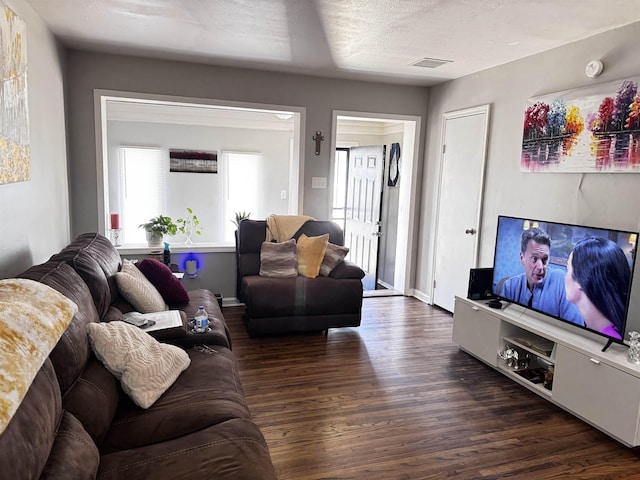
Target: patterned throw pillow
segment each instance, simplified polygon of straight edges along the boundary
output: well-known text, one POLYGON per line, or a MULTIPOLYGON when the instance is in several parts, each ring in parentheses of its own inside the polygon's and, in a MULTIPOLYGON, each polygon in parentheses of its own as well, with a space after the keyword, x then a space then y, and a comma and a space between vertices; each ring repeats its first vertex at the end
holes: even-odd
POLYGON ((138 261, 135 265, 153 285, 158 291, 167 304, 185 303, 189 303, 189 296, 187 291, 179 279, 175 277, 169 267, 163 263, 155 259, 148 258, 138 261))
POLYGON ((168 308, 163 298, 159 292, 136 266, 130 260, 123 260, 122 270, 115 274, 116 282, 119 290, 123 297, 134 307, 136 311, 143 313, 150 313, 167 310, 168 308))
POLYGON ((348 247, 341 246, 330 243, 327 246, 326 250, 322 264, 320 268, 320 275, 325 276, 329 276, 332 270, 343 261, 349 251, 348 247))
POLYGON ((308 278, 316 278, 319 273, 321 264, 322 264, 328 244, 329 233, 319 236, 309 237, 303 233, 299 238, 296 245, 298 258, 298 273, 308 278))
POLYGON ((173 345, 161 343, 143 331, 133 325, 120 321, 115 321, 107 323, 91 323, 86 326, 92 348, 96 356, 114 376, 119 379, 123 389, 137 405, 144 409, 148 408, 175 382, 178 377, 190 364, 190 359, 187 353, 182 349, 173 345))
POLYGON ((285 278, 298 276, 297 264, 296 241, 292 239, 285 242, 278 243, 268 242, 263 242, 260 254, 260 276, 285 278))

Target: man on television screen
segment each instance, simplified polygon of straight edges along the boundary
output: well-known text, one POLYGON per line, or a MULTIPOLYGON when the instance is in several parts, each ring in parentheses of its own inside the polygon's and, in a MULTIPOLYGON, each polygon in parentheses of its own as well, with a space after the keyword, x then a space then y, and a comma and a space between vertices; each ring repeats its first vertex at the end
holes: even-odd
POLYGON ((514 302, 571 322, 583 326, 584 322, 577 307, 568 301, 565 293, 564 272, 558 269, 548 269, 551 243, 550 237, 544 230, 537 228, 531 228, 522 232, 521 242, 520 261, 524 268, 524 273, 507 279, 503 284, 499 294, 503 297, 514 302))

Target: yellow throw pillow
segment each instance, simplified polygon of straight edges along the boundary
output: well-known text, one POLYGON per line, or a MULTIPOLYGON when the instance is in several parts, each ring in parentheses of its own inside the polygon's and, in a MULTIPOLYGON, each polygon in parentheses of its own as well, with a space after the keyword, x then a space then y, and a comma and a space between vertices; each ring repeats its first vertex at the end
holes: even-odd
POLYGON ((296 246, 298 258, 298 273, 309 278, 317 278, 328 244, 329 233, 315 237, 309 237, 303 234, 298 238, 296 246))

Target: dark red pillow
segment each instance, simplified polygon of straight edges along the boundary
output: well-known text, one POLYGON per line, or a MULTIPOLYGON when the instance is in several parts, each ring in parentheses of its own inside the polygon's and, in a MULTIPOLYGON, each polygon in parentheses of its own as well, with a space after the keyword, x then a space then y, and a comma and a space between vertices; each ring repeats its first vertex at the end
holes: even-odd
POLYGON ((178 278, 174 276, 170 269, 164 264, 157 260, 148 258, 139 261, 135 264, 143 274, 158 291, 167 304, 185 303, 189 303, 189 296, 186 290, 178 278))

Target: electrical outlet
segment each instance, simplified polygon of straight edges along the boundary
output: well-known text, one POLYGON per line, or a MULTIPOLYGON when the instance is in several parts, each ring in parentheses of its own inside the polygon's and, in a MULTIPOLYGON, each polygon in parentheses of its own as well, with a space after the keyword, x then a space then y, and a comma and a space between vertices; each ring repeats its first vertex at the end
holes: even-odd
POLYGON ((287 190, 281 190, 280 196, 281 200, 282 198, 283 200, 287 198, 287 190))

